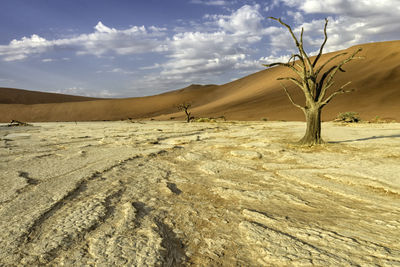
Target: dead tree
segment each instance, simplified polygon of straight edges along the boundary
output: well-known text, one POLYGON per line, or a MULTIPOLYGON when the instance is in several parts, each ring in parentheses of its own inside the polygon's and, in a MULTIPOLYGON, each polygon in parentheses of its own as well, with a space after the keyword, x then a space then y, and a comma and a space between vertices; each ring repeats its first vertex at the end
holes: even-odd
POLYGON ((296 74, 296 77, 281 77, 277 80, 286 80, 291 82, 301 89, 305 97, 305 105, 303 106, 296 104, 283 83, 281 85, 292 104, 303 111, 305 115, 307 124, 306 133, 299 143, 305 145, 311 145, 320 144, 324 142, 321 137, 321 110, 327 104, 337 95, 354 91, 352 90, 343 89, 352 82, 348 82, 332 92, 328 97, 326 92, 334 85, 334 78, 338 71, 344 72, 342 67, 349 62, 355 59, 362 59, 356 56, 362 49, 360 48, 349 55, 345 52, 334 55, 322 64, 318 64, 323 52, 323 49, 327 41, 327 28, 328 20, 325 18, 324 35, 324 41, 320 47, 318 55, 312 60, 303 48, 303 38, 304 28, 301 29, 300 40, 297 39, 290 26, 285 23, 279 18, 269 17, 277 21, 288 29, 295 43, 299 53, 291 56, 287 63, 279 63, 265 64, 266 67, 281 66, 288 68, 296 74), (348 55, 344 60, 334 64, 322 72, 325 67, 336 59, 348 55))
POLYGON ((177 105, 178 110, 183 111, 185 112, 186 116, 187 123, 188 122, 189 122, 194 118, 192 117, 191 116, 191 112, 188 111, 188 110, 191 106, 191 104, 189 103, 184 103, 177 105))

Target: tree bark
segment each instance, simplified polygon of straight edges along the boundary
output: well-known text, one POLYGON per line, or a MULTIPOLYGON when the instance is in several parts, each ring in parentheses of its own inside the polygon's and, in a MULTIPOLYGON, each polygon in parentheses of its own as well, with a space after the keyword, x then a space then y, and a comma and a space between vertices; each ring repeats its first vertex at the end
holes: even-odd
POLYGON ((186 110, 188 109, 185 109, 185 113, 187 118, 186 117, 188 124, 190 122, 191 118, 190 117, 191 113, 186 110))
POLYGON ((307 125, 306 132, 304 136, 300 141, 299 139, 299 143, 303 145, 310 145, 310 146, 324 143, 323 139, 321 137, 321 108, 319 107, 312 107, 314 108, 309 108, 304 110, 305 115, 306 117, 307 125))

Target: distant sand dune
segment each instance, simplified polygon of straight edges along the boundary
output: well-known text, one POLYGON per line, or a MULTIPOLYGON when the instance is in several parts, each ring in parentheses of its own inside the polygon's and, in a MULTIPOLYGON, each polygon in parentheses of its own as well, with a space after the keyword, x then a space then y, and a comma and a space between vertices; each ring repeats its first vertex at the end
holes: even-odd
MULTIPOLYGON (((300 110, 292 106, 275 78, 294 74, 279 66, 271 69, 264 70, 224 85, 192 85, 186 88, 154 96, 136 98, 116 99, 97 99, 40 93, 34 94, 28 91, 21 91, 10 89, 0 89, 0 122, 7 122, 13 119, 24 121, 76 121, 109 120, 152 118, 165 120, 171 117, 184 118, 183 113, 177 111, 174 105, 187 101, 193 102, 192 114, 197 117, 211 117, 224 116, 228 119, 249 120, 259 120, 264 117, 273 120, 304 120, 304 116, 300 110)), ((335 85, 340 86, 348 81, 352 81, 351 87, 357 89, 353 93, 338 96, 328 105, 324 108, 322 116, 323 120, 332 120, 339 112, 354 111, 360 113, 362 119, 368 120, 376 116, 386 119, 400 120, 400 40, 360 45, 346 49, 350 52, 360 47, 364 48, 361 54, 366 59, 349 62, 345 67, 346 73, 338 73, 335 85)), ((301 91, 288 83, 288 87, 297 102, 302 103, 301 91)), ((322 62, 340 51, 323 55, 322 62)))
POLYGON ((0 104, 24 104, 28 105, 35 104, 52 103, 75 102, 94 100, 97 100, 98 98, 85 97, 54 93, 41 92, 26 90, 0 87, 0 104))

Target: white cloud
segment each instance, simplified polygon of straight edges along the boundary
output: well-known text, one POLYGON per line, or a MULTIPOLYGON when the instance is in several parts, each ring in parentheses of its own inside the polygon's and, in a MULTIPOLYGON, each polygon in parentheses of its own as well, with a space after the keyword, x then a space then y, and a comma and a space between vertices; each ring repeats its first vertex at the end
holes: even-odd
POLYGON ((0 56, 4 56, 4 61, 12 61, 25 59, 29 54, 34 53, 42 53, 46 51, 51 45, 47 40, 35 34, 33 34, 30 38, 24 37, 20 40, 12 40, 9 45, 5 46, 4 45, 0 46, 0 56))
POLYGON ((244 61, 237 62, 234 66, 235 69, 239 70, 239 73, 243 75, 248 74, 259 71, 265 69, 265 67, 261 65, 264 64, 266 64, 260 60, 242 60, 244 61))
POLYGON ((193 83, 210 83, 210 81, 231 71, 248 72, 252 70, 257 71, 263 68, 258 60, 253 60, 249 57, 253 52, 253 45, 261 40, 264 35, 277 31, 277 26, 273 29, 263 29, 262 24, 263 18, 259 12, 259 5, 251 6, 245 5, 240 8, 232 12, 228 15, 206 15, 204 18, 209 28, 203 31, 189 31, 178 33, 171 37, 168 41, 167 54, 166 53, 167 61, 158 65, 151 66, 145 69, 161 69, 156 73, 147 75, 139 83, 135 82, 136 88, 154 88, 155 84, 158 88, 166 89, 171 88, 178 88, 193 83))
POLYGON ((180 73, 212 73, 216 74, 229 69, 233 69, 236 63, 245 60, 250 49, 250 45, 261 39, 262 29, 261 23, 262 17, 258 11, 259 7, 258 5, 253 6, 245 5, 230 15, 220 16, 222 15, 209 16, 205 19, 212 19, 215 25, 220 27, 220 30, 212 32, 188 32, 175 34, 171 40, 168 48, 170 60, 162 65, 163 69, 161 74, 166 75, 174 75, 180 73))
POLYGON ((19 40, 13 40, 7 45, 0 45, 0 56, 6 61, 12 61, 25 59, 30 55, 43 53, 50 50, 65 50, 67 49, 74 50, 79 54, 89 54, 99 56, 112 52, 121 55, 144 53, 156 51, 159 52, 166 51, 159 37, 164 37, 164 28, 158 28, 153 26, 147 29, 143 26, 134 26, 125 30, 118 30, 114 28, 110 28, 106 26, 100 21, 94 28, 95 32, 88 34, 82 34, 71 38, 51 40, 47 40, 35 34, 30 37, 24 37, 19 40))
POLYGON ((11 79, 5 78, 0 78, 0 82, 3 83, 13 83, 16 81, 11 79))
POLYGON ((364 17, 368 17, 376 15, 382 16, 384 14, 394 15, 398 16, 400 9, 400 4, 398 0, 359 0, 355 1, 351 0, 327 0, 323 1, 317 0, 279 0, 282 2, 291 7, 294 7, 308 14, 317 13, 334 14, 344 16, 364 17))
POLYGON ((55 59, 47 58, 43 58, 45 59, 40 60, 45 63, 49 62, 53 62, 54 60, 55 59))
POLYGON ((59 90, 53 91, 55 93, 73 95, 79 96, 94 97, 107 98, 111 98, 116 96, 116 94, 109 91, 110 90, 104 90, 106 89, 96 92, 92 92, 84 88, 78 86, 75 86, 71 87, 59 90))
POLYGON ((137 71, 124 70, 126 69, 118 68, 114 68, 111 70, 107 72, 114 73, 116 73, 129 75, 137 73, 135 72, 137 71))
POLYGON ((261 22, 264 18, 259 12, 260 6, 257 4, 253 6, 247 5, 242 6, 242 7, 235 11, 230 15, 207 15, 206 18, 209 18, 215 21, 218 25, 220 27, 225 31, 237 34, 255 34, 259 35, 262 28, 261 22))
POLYGON ((143 70, 148 70, 157 69, 161 67, 161 65, 157 63, 154 64, 150 66, 147 66, 141 67, 138 69, 143 70))
MULTIPOLYGON (((110 53, 121 55, 151 52, 157 53, 164 52, 166 59, 164 63, 159 62, 149 66, 140 68, 140 70, 157 70, 157 73, 147 75, 142 82, 143 86, 156 87, 186 83, 201 82, 233 70, 241 70, 258 69, 257 63, 249 58, 252 51, 252 45, 260 41, 263 35, 268 34, 272 31, 265 30, 262 25, 263 17, 260 13, 260 5, 245 5, 227 15, 211 15, 205 18, 206 29, 199 31, 187 31, 176 34, 169 38, 164 37, 165 28, 134 26, 125 30, 121 30, 109 27, 100 22, 94 27, 94 33, 84 34, 65 39, 47 40, 36 35, 31 38, 24 37, 20 40, 15 40, 6 46, 0 46, 0 56, 13 60, 12 56, 16 57, 22 55, 25 59, 28 55, 43 53, 50 50, 65 49, 75 50, 79 55, 86 54, 101 56, 110 53)), ((134 72, 115 67, 102 72, 128 74, 133 74, 134 72)), ((199 1, 204 4, 223 4, 227 1, 199 1)))
POLYGON ((101 90, 100 92, 96 92, 91 94, 92 97, 109 98, 117 97, 116 96, 116 94, 112 92, 111 92, 108 90, 101 90))
POLYGON ((212 6, 223 6, 228 4, 229 3, 228 1, 220 0, 191 0, 190 3, 195 4, 200 4, 212 6))
POLYGON ((265 5, 264 10, 268 12, 272 10, 278 6, 279 6, 279 4, 280 0, 271 0, 273 1, 268 1, 268 2, 263 5, 265 5))
POLYGON ((293 18, 293 19, 296 24, 300 24, 304 22, 304 18, 302 13, 300 12, 294 12, 290 10, 288 10, 287 13, 288 16, 293 18))
MULTIPOLYGON (((96 73, 100 74, 109 73, 118 74, 131 75, 136 74, 139 72, 132 70, 127 70, 122 68, 117 67, 107 70, 100 70, 96 71, 96 73)), ((111 66, 107 66, 105 67, 109 67, 111 66)))
POLYGON ((259 60, 260 64, 270 64, 279 62, 283 63, 287 63, 290 57, 290 55, 275 56, 271 55, 270 56, 262 57, 259 60))
POLYGON ((75 86, 73 87, 71 87, 59 90, 54 91, 54 93, 64 94, 73 95, 85 96, 89 96, 89 95, 86 90, 81 87, 75 86))
MULTIPOLYGON (((324 1, 310 0, 279 0, 285 4, 296 9, 305 14, 325 14, 330 15, 328 27, 328 41, 326 47, 326 51, 332 51, 345 48, 358 44, 376 41, 393 40, 393 37, 400 35, 400 0, 361 0, 357 1, 345 0, 328 0, 324 1)), ((313 20, 301 24, 295 29, 299 31, 301 27, 305 27, 305 34, 311 35, 313 41, 309 40, 311 45, 316 45, 315 39, 322 43, 322 31, 324 23, 322 20, 313 20), (312 33, 318 32, 319 38, 312 33)))

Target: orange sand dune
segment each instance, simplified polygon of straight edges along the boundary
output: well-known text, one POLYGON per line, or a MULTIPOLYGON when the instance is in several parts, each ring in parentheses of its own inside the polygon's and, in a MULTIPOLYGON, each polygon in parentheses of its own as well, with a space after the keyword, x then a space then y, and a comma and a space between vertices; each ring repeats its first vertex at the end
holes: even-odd
MULTIPOLYGON (((279 84, 278 77, 293 76, 289 71, 281 67, 275 67, 270 69, 264 70, 224 85, 192 85, 186 88, 154 96, 136 98, 116 99, 90 99, 78 98, 74 101, 72 96, 60 96, 57 101, 44 101, 40 93, 35 97, 30 96, 29 101, 16 103, 14 94, 19 91, 6 91, 7 97, 2 96, 0 99, 15 99, 0 102, 0 122, 7 122, 13 119, 24 121, 73 121, 138 119, 142 118, 169 119, 174 116, 179 119, 183 118, 183 112, 177 112, 175 105, 184 102, 193 102, 192 114, 197 117, 213 117, 224 116, 228 119, 249 120, 259 120, 264 117, 273 120, 305 120, 302 112, 291 104, 279 84)), ((383 118, 400 121, 400 40, 360 45, 347 49, 348 53, 354 51, 359 47, 364 48, 360 55, 366 59, 353 61, 343 67, 347 72, 338 74, 336 80, 336 88, 349 81, 353 81, 350 87, 357 90, 352 93, 338 96, 323 109, 322 116, 323 120, 332 120, 339 112, 354 111, 360 113, 362 119, 368 120, 376 116, 383 118)), ((289 82, 285 82, 297 103, 304 103, 301 91, 289 82)), ((320 62, 340 52, 325 54, 320 62)))
POLYGON ((94 100, 99 99, 97 98, 85 97, 81 96, 77 96, 62 94, 42 92, 32 91, 19 89, 9 88, 0 87, 0 104, 34 104, 53 103, 72 102, 76 102, 94 100))

